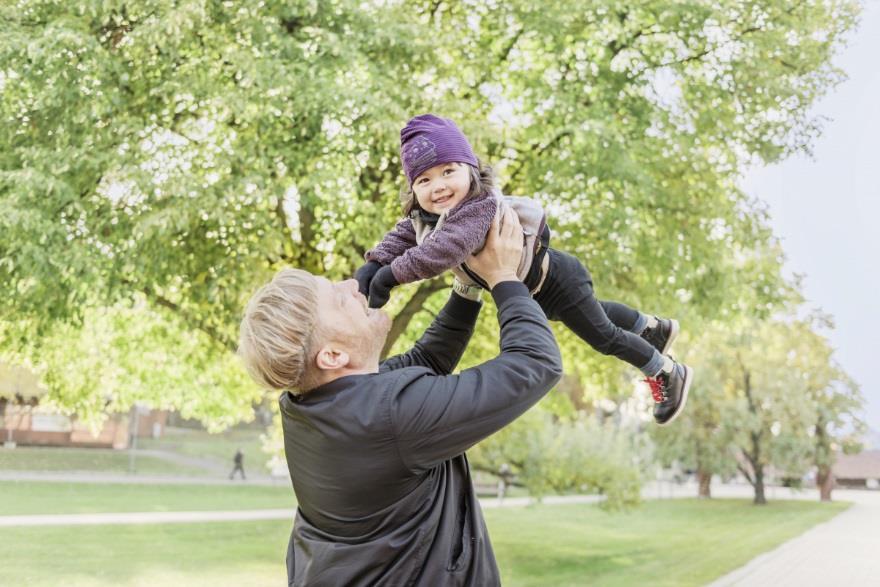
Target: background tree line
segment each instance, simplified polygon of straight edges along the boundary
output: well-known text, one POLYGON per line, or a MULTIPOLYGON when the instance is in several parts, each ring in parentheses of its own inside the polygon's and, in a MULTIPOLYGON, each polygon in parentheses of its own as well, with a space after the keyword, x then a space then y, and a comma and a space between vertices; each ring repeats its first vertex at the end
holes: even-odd
MULTIPOLYGON (((750 355, 734 353, 743 336, 776 335, 781 350, 796 326, 779 320, 797 304, 797 284, 782 279, 782 251, 768 228, 765 209, 736 186, 745 163, 772 162, 809 147, 821 124, 808 114, 812 103, 843 78, 829 60, 857 19, 856 1, 694 1, 503 3, 428 1, 366 2, 343 0, 245 3, 214 0, 79 0, 72 2, 25 0, 0 7, 0 140, 0 349, 7 360, 32 365, 46 382, 56 406, 94 420, 140 401, 179 411, 218 429, 246 417, 263 394, 247 380, 233 355, 241 309, 250 294, 282 267, 294 265, 335 278, 347 277, 400 214, 398 130, 411 115, 431 111, 457 120, 483 159, 495 167, 505 193, 536 196, 547 208, 557 246, 581 257, 594 273, 599 295, 682 320, 693 337, 687 353, 704 353, 692 416, 707 410, 726 423, 732 401, 763 440, 766 422, 810 421, 834 437, 840 385, 858 395, 825 357, 826 386, 809 392, 816 416, 765 404, 795 383, 772 369, 800 369, 784 356, 772 367, 750 367, 750 355), (760 397, 751 411, 747 394, 760 397)), ((635 443, 593 421, 599 399, 620 407, 632 394, 631 374, 559 330, 569 377, 540 410, 474 456, 485 469, 510 460, 537 490, 591 486, 627 501, 649 461, 635 443), (548 445, 547 425, 572 439, 548 445), (551 466, 541 453, 560 456, 551 466)), ((386 349, 392 353, 409 345, 448 295, 448 277, 396 290, 389 310, 396 320, 386 349)), ((486 307, 464 367, 497 353, 493 311, 486 307)), ((739 443, 755 478, 775 447, 754 455, 739 443)), ((694 436, 660 444, 693 446, 694 436)))

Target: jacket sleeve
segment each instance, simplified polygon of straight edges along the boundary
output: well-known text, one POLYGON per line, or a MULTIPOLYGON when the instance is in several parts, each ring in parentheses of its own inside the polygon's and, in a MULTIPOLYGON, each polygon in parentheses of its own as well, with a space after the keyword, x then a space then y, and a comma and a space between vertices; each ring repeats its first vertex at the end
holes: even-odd
POLYGON ((468 256, 481 248, 485 241, 489 228, 497 210, 497 203, 492 197, 470 202, 466 202, 450 212, 441 226, 435 230, 416 247, 409 249, 391 263, 392 270, 399 283, 408 283, 434 277, 465 262, 468 256))
POLYGON ((401 219, 396 225, 395 228, 385 234, 382 241, 364 255, 366 261, 376 261, 384 265, 388 265, 398 257, 402 255, 409 249, 417 246, 415 231, 413 227, 412 222, 409 218, 401 219))
POLYGON ((482 303, 466 299, 453 292, 448 301, 432 323, 410 351, 387 359, 380 365, 380 372, 412 366, 425 366, 438 376, 452 373, 464 352, 471 337, 482 303))
POLYGON ((459 454, 510 423, 530 408, 556 384, 562 375, 562 364, 559 350, 544 313, 521 282, 507 282, 496 286, 492 293, 498 307, 501 352, 496 358, 455 375, 439 376, 426 374, 393 391, 389 403, 392 424, 402 461, 413 472, 421 472, 459 454))

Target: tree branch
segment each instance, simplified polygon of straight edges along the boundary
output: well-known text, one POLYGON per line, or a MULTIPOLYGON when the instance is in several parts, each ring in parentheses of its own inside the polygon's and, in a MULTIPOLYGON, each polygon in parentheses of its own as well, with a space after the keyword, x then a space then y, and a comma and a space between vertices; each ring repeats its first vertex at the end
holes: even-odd
POLYGON ((442 0, 435 0, 431 5, 431 7, 429 11, 429 20, 433 20, 442 2, 442 0))
POLYGON ((405 331, 413 317, 421 310, 424 303, 431 295, 447 286, 444 280, 439 277, 429 280, 423 281, 415 293, 408 301, 401 311, 395 317, 384 346, 381 352, 381 359, 385 359, 396 341, 405 331))
POLYGON ((750 474, 742 465, 738 463, 737 465, 737 469, 742 473, 750 484, 754 487, 755 483, 756 483, 752 476, 750 474))
MULTIPOLYGON (((497 66, 504 64, 507 60, 511 51, 524 32, 525 28, 521 27, 509 38, 507 43, 497 57, 497 66)), ((483 84, 488 81, 495 68, 491 67, 486 67, 480 79, 465 92, 462 96, 463 100, 471 98, 476 90, 483 84)))
POLYGON ((299 265, 303 268, 313 273, 317 272, 324 273, 322 256, 316 255, 314 244, 316 237, 313 225, 315 221, 314 210, 308 205, 307 198, 300 197, 299 222, 301 241, 301 249, 297 260, 299 265))
POLYGON ((139 290, 158 305, 172 311, 180 317, 184 319, 184 321, 208 335, 214 340, 228 350, 235 352, 238 344, 213 326, 194 316, 172 301, 166 298, 154 291, 148 286, 144 286, 139 290))
MULTIPOLYGON (((535 141, 529 146, 529 150, 537 157, 541 156, 548 150, 556 145, 564 138, 573 134, 573 131, 569 128, 564 128, 559 131, 548 141, 542 145, 539 141, 535 141)), ((519 165, 511 173, 508 181, 502 189, 503 193, 509 193, 509 190, 525 166, 525 157, 518 160, 519 165)))
POLYGON ((293 248, 292 250, 293 236, 292 231, 288 223, 286 213, 284 209, 284 204, 283 197, 280 197, 275 208, 275 213, 282 235, 282 250, 278 260, 290 261, 293 257, 293 248))
MULTIPOLYGON (((674 65, 679 65, 700 59, 711 53, 732 43, 741 40, 746 36, 758 31, 762 30, 760 26, 751 26, 739 32, 737 37, 731 39, 726 42, 711 48, 708 48, 682 59, 662 63, 643 68, 637 72, 637 76, 646 71, 674 65)), ((794 11, 802 6, 803 2, 798 2, 784 11, 785 15, 791 15, 794 11)), ((784 65, 791 68, 797 69, 789 64, 779 60, 784 65)), ((737 23, 733 21, 726 24, 731 27, 737 23)))

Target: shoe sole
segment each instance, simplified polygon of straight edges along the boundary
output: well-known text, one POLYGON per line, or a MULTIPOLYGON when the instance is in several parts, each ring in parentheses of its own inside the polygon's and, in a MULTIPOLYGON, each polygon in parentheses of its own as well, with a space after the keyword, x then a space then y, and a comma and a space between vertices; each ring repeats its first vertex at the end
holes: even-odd
POLYGON ((670 333, 664 347, 660 352, 664 355, 668 353, 673 343, 679 334, 680 328, 678 321, 674 319, 671 319, 670 333))
POLYGON ((686 365, 681 365, 685 370, 684 382, 682 392, 682 399, 677 409, 669 419, 663 423, 658 423, 658 426, 666 426, 674 422, 684 409, 686 405, 689 393, 689 388, 693 379, 693 369, 686 365))

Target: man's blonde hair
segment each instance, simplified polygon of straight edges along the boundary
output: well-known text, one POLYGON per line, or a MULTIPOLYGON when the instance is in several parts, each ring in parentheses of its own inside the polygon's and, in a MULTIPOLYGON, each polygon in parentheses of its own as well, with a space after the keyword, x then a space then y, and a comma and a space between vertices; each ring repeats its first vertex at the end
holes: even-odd
POLYGON ((240 327, 239 354, 252 378, 263 387, 278 390, 306 391, 312 387, 316 370, 310 363, 317 336, 318 289, 315 277, 306 271, 297 269, 283 269, 277 273, 273 279, 254 294, 247 305, 240 327))

